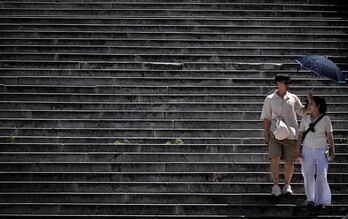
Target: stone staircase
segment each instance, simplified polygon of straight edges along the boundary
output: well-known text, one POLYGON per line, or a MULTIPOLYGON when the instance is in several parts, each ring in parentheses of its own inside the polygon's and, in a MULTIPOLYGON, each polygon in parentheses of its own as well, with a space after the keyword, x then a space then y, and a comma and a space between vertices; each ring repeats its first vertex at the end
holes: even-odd
POLYGON ((294 59, 307 54, 325 55, 338 64, 346 76, 348 71, 348 6, 344 0, 272 0, 167 0, 163 1, 143 0, 14 0, 0 2, 0 218, 103 218, 134 217, 138 218, 169 217, 185 218, 194 217, 283 217, 314 218, 318 217, 341 218, 348 216, 348 87, 316 76, 308 71, 298 70, 294 59), (294 81, 291 90, 303 100, 310 90, 326 98, 333 125, 337 152, 336 160, 330 164, 328 178, 333 194, 333 205, 324 210, 311 211, 303 207, 305 199, 300 166, 296 163, 293 181, 294 196, 275 199, 270 198, 271 181, 267 156, 267 146, 263 144, 262 124, 259 120, 264 98, 274 90, 273 77, 278 73, 288 73, 294 81))

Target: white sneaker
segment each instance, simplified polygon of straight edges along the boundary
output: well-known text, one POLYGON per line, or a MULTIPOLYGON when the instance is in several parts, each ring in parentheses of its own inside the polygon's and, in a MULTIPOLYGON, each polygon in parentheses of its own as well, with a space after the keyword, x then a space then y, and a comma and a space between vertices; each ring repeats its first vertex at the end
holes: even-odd
POLYGON ((277 197, 281 194, 281 190, 279 186, 280 185, 273 185, 271 195, 277 197))
POLYGON ((293 192, 290 185, 285 185, 282 190, 282 194, 285 195, 292 195, 293 193, 293 192))

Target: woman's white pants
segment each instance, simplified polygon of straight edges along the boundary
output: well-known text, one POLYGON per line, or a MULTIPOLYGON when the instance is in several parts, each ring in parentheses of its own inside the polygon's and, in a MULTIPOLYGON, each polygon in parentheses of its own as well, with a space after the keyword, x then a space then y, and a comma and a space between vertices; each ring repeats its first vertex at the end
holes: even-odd
POLYGON ((303 159, 302 172, 304 179, 304 184, 305 192, 307 197, 307 201, 314 201, 315 204, 330 205, 331 203, 331 193, 327 178, 328 166, 328 162, 325 155, 325 149, 314 149, 304 146, 303 149, 303 159), (315 173, 317 174, 315 179, 315 173))

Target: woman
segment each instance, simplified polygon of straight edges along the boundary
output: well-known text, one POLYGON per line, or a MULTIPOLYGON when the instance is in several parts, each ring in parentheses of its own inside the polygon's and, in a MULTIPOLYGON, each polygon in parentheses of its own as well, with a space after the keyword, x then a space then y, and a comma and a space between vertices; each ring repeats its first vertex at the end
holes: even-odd
POLYGON ((327 148, 327 141, 332 150, 332 159, 334 159, 334 153, 335 149, 332 126, 330 118, 325 115, 303 139, 304 133, 314 121, 320 117, 321 115, 326 113, 327 107, 325 99, 314 95, 310 104, 310 114, 303 117, 300 126, 300 130, 297 143, 298 155, 299 153, 301 144, 303 144, 302 154, 301 156, 303 161, 302 168, 302 172, 304 179, 304 186, 307 199, 307 205, 312 207, 316 205, 321 208, 325 208, 325 206, 331 204, 331 193, 327 179, 328 164, 328 160, 326 157, 325 152, 327 148), (315 169, 317 175, 315 180, 315 169))

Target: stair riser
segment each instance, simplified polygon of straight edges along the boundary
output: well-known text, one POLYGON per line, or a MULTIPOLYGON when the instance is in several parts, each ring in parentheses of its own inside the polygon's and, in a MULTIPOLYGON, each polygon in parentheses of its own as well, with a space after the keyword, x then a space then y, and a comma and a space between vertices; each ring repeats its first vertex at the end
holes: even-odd
POLYGON ((198 32, 178 33, 172 32, 167 33, 163 32, 148 33, 142 32, 132 32, 128 33, 116 32, 90 32, 76 31, 70 32, 62 31, 58 32, 54 31, 26 31, 23 30, 19 31, 0 31, 0 37, 21 38, 69 38, 97 38, 104 39, 109 38, 116 39, 120 38, 123 39, 127 38, 140 39, 175 39, 206 40, 291 40, 314 41, 326 40, 342 42, 346 40, 347 34, 331 34, 329 33, 325 34, 319 33, 315 34, 307 33, 286 33, 288 34, 280 33, 257 33, 259 32, 251 33, 203 33, 198 32))
MULTIPOLYGON (((242 111, 232 112, 234 111, 228 112, 219 111, 215 112, 165 112, 141 111, 137 112, 117 111, 112 112, 104 111, 37 111, 27 110, 19 111, 1 110, 0 113, 2 118, 20 118, 43 119, 47 118, 54 119, 174 119, 203 119, 214 120, 212 119, 221 120, 260 120, 261 111, 241 112, 242 111)), ((347 113, 343 112, 342 113, 336 112, 329 112, 329 116, 331 120, 343 120, 347 118, 347 113)), ((333 127, 337 128, 336 126, 333 127)))
POLYGON ((53 16, 51 15, 59 16, 63 16, 67 15, 72 16, 84 16, 88 15, 109 16, 123 16, 121 17, 144 16, 152 17, 155 16, 183 16, 187 17, 202 16, 218 16, 241 17, 241 16, 252 17, 317 17, 321 18, 326 17, 339 17, 343 15, 338 12, 334 11, 295 11, 271 10, 267 11, 263 10, 256 11, 248 10, 203 10, 205 9, 200 10, 188 9, 190 10, 173 9, 167 10, 169 9, 147 10, 142 9, 136 10, 120 10, 116 9, 110 10, 107 9, 103 10, 90 10, 86 9, 82 10, 74 10, 38 9, 16 9, 0 8, 0 14, 5 15, 28 15, 53 16))
MULTIPOLYGON (((183 195, 161 194, 148 194, 144 195, 138 194, 133 195, 129 194, 78 194, 46 194, 48 195, 30 194, 1 195, 0 201, 2 202, 5 200, 9 203, 15 203, 19 201, 22 203, 30 203, 34 202, 47 203, 63 203, 69 200, 69 203, 77 203, 81 202, 90 203, 131 203, 148 204, 165 203, 172 204, 176 203, 187 204, 227 203, 232 204, 256 204, 262 199, 264 204, 274 204, 274 201, 268 192, 267 195, 211 195, 209 196, 205 194, 197 195, 183 195)), ((301 195, 280 200, 279 203, 295 203, 305 197, 301 195)), ((347 203, 347 198, 343 196, 333 196, 332 204, 341 203, 347 203), (340 200, 336 199, 340 198, 340 200)))
MULTIPOLYGON (((224 182, 235 182, 268 183, 272 182, 271 177, 269 172, 265 173, 225 173, 221 174, 217 173, 168 173, 165 174, 161 173, 138 173, 134 174, 128 173, 120 173, 116 172, 110 173, 61 173, 57 172, 47 173, 42 173, 38 172, 32 173, 20 173, 17 172, 13 173, 0 173, 1 179, 3 181, 59 181, 70 182, 77 181, 100 182, 218 182, 222 180, 224 182)), ((348 175, 337 174, 333 174, 329 172, 328 177, 329 182, 342 183, 346 183, 348 179, 348 175)), ((292 179, 292 183, 303 183, 303 176, 299 173, 295 173, 292 179)), ((284 182, 283 174, 280 174, 280 180, 284 182)), ((343 199, 341 203, 346 203, 343 199)), ((244 203, 248 203, 246 199, 244 203)), ((243 201, 240 198, 239 201, 243 201)))
MULTIPOLYGON (((57 163, 53 162, 49 163, 44 163, 26 163, 22 164, 8 163, 1 163, 0 166, 3 172, 55 172, 88 172, 92 171, 97 172, 140 172, 202 172, 270 172, 269 168, 270 164, 268 162, 251 164, 241 164, 237 163, 229 164, 217 164, 211 163, 207 164, 203 163, 194 164, 190 163, 133 163, 108 164, 92 163, 57 163)), ((347 172, 347 164, 331 163, 329 165, 329 172, 338 174, 347 172)), ((295 172, 300 173, 301 171, 301 167, 297 162, 295 165, 295 172)), ((280 165, 280 171, 283 171, 283 165, 280 165)), ((343 189, 347 187, 346 185, 342 185, 343 189)), ((255 191, 260 191, 263 189, 258 189, 255 191)), ((17 187, 13 187, 13 189, 18 189, 17 187)), ((266 150, 262 150, 263 153, 266 150)))

